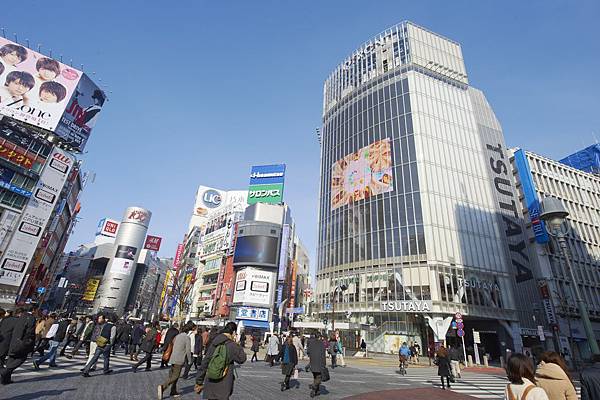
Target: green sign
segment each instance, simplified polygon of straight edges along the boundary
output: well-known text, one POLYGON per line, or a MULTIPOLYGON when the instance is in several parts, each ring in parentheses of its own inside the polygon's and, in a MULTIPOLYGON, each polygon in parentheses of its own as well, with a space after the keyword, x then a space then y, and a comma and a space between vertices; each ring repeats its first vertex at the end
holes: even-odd
POLYGON ((279 204, 282 202, 283 194, 283 183, 276 183, 278 184, 273 184, 253 185, 249 186, 248 199, 248 204, 263 203, 275 204, 279 204))

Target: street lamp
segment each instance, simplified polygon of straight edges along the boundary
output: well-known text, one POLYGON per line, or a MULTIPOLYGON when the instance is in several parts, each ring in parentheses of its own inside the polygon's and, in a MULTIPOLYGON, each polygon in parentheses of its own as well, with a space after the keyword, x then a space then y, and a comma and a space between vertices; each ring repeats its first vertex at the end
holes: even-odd
POLYGON ((574 290, 579 310, 591 351, 595 355, 600 354, 600 350, 596 341, 592 326, 589 317, 587 308, 579 290, 568 254, 566 238, 569 229, 567 224, 566 229, 564 223, 566 218, 569 214, 562 203, 558 198, 550 197, 545 197, 542 201, 542 212, 540 217, 547 225, 549 234, 557 240, 561 256, 564 257, 566 266, 570 276, 574 290))
POLYGON ((337 293, 340 292, 347 290, 347 285, 344 284, 336 286, 333 292, 332 314, 331 323, 332 321, 332 331, 335 336, 335 306, 337 297, 337 293))

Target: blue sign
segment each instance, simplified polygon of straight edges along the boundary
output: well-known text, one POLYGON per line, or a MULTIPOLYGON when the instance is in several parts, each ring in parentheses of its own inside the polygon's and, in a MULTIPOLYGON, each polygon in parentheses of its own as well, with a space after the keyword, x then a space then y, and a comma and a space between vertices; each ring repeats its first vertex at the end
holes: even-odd
POLYGON ((270 165, 252 166, 251 170, 250 181, 250 185, 282 184, 284 183, 286 164, 276 164, 274 165, 270 165))
POLYGON ((522 188, 534 234, 537 242, 541 244, 547 243, 550 240, 544 223, 540 218, 541 208, 540 204, 531 172, 524 150, 520 149, 515 152, 515 163, 517 167, 522 188))
POLYGON ((264 321, 268 322, 269 318, 269 309, 242 306, 237 309, 237 315, 236 319, 240 319, 245 320, 243 319, 251 320, 264 321))
POLYGON ((0 167, 0 187, 18 194, 28 198, 32 196, 31 192, 16 186, 10 183, 13 178, 15 174, 15 171, 9 169, 4 167, 0 167))
POLYGON ((289 308, 286 309, 286 313, 289 314, 304 314, 304 308, 302 305, 301 307, 289 308))
POLYGON ((37 293, 41 294, 40 295, 45 293, 46 292, 46 288, 44 287, 38 287, 37 289, 37 293))

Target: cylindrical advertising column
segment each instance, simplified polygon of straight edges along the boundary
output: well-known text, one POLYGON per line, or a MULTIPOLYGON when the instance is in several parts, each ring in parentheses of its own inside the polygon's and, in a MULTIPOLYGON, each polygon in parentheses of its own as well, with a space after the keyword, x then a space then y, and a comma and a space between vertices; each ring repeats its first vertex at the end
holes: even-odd
POLYGON ((108 262, 105 272, 94 303, 94 312, 109 309, 120 315, 123 313, 132 283, 138 258, 143 246, 152 212, 138 207, 128 207, 125 212, 124 217, 119 227, 115 241, 112 255, 108 262))

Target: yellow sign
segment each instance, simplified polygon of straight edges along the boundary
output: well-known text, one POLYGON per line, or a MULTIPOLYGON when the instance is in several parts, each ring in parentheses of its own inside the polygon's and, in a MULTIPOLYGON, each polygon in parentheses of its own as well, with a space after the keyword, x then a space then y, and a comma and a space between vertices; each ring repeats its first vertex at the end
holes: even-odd
POLYGON ((100 278, 90 278, 87 283, 86 288, 86 289, 83 295, 82 300, 87 301, 93 301, 95 297, 100 281, 100 278))

